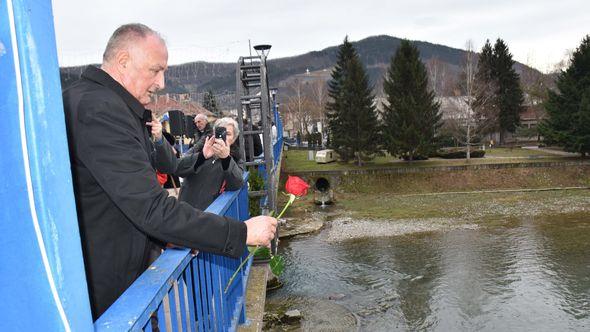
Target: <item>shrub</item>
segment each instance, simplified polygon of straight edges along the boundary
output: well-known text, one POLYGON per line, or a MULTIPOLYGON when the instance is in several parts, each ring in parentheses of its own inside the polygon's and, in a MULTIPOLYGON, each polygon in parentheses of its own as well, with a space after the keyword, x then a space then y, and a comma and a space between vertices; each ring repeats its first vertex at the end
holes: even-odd
MULTIPOLYGON (((414 161, 421 160, 426 160, 430 157, 427 156, 421 155, 414 155, 412 160, 414 161)), ((409 161, 410 159, 409 155, 405 154, 404 154, 400 156, 400 158, 406 161, 409 161)))
MULTIPOLYGON (((249 191, 258 191, 264 189, 264 181, 262 177, 258 173, 256 168, 252 167, 250 170, 250 173, 248 181, 249 183, 249 191)), ((249 197, 249 212, 251 217, 261 215, 260 201, 260 197, 249 197)))
MULTIPOLYGON (((450 148, 448 149, 442 149, 438 151, 438 157, 445 159, 465 159, 467 156, 466 149, 464 148, 450 148)), ((473 158, 480 158, 484 157, 486 151, 482 150, 473 150, 471 151, 470 152, 470 157, 473 158)))

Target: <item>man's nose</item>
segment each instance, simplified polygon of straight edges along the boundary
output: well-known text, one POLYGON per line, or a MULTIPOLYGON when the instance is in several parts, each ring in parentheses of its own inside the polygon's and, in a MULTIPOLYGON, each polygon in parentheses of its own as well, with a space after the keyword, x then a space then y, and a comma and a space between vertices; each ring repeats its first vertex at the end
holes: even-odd
POLYGON ((165 87, 165 82, 164 71, 160 71, 157 76, 156 82, 157 86, 158 84, 159 90, 163 90, 165 87))

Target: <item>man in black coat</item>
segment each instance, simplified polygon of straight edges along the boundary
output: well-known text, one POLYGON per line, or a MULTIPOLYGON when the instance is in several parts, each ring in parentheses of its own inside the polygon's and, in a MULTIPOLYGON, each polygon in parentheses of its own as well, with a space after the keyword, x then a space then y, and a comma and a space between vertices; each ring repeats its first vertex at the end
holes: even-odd
POLYGON ((214 134, 210 124, 208 122, 207 116, 201 113, 200 113, 195 116, 194 122, 195 124, 195 138, 194 136, 195 142, 193 148, 195 152, 200 152, 203 148, 206 138, 214 134))
MULTIPOLYGON (((260 136, 259 134, 251 134, 247 135, 244 135, 245 151, 246 161, 252 161, 256 157, 263 153, 263 148, 260 136), (252 153, 253 157, 250 156, 250 146, 249 142, 250 138, 252 141, 252 153)), ((259 127, 253 124, 252 123, 251 129, 248 125, 248 119, 243 119, 244 130, 253 131, 258 131, 259 127)))
MULTIPOLYGON (((247 245, 268 245, 275 232, 277 219, 259 216, 243 222, 197 210, 183 202, 179 202, 160 187, 156 178, 156 169, 164 173, 174 173, 176 165, 170 146, 161 136, 161 129, 156 122, 149 121, 149 114, 144 107, 157 91, 164 88, 164 72, 167 68, 167 51, 165 43, 159 34, 142 24, 128 24, 117 29, 108 42, 100 69, 89 66, 82 75, 81 79, 63 93, 75 194, 93 317, 98 318, 147 267, 148 254, 153 239, 199 250, 236 257, 241 256, 247 245), (152 126, 153 140, 149 137, 148 126, 152 126)), ((209 145, 195 161, 195 168, 214 153, 209 145)))

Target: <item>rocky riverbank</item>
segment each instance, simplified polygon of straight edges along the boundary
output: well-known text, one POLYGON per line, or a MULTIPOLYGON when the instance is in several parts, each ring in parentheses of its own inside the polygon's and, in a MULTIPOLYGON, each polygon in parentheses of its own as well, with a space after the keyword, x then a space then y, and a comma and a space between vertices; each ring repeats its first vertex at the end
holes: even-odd
POLYGON ((582 213, 590 211, 590 189, 573 189, 571 190, 508 192, 459 194, 421 195, 353 195, 327 211, 299 211, 298 215, 285 220, 281 232, 281 236, 291 236, 318 231, 324 226, 326 239, 331 242, 362 238, 396 236, 421 232, 430 232, 447 231, 456 229, 475 230, 481 227, 485 227, 487 223, 505 220, 516 217, 582 213))
POLYGON ((453 229, 464 229, 473 230, 479 228, 478 224, 454 220, 449 218, 408 219, 388 220, 353 219, 352 217, 344 217, 333 221, 327 230, 326 237, 329 242, 341 241, 362 238, 367 238, 396 236, 415 233, 424 232, 445 231, 453 229))

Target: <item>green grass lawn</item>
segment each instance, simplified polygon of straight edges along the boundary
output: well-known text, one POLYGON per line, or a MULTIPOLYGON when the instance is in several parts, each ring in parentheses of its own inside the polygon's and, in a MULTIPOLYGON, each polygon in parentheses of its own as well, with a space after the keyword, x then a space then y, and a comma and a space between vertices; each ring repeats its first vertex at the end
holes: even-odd
POLYGON ((307 160, 308 150, 288 150, 284 155, 284 160, 283 171, 288 172, 343 170, 372 169, 396 167, 422 167, 445 166, 486 164, 501 163, 520 163, 535 162, 540 160, 547 161, 553 161, 576 160, 576 158, 559 156, 553 155, 539 151, 517 148, 512 149, 506 148, 491 149, 486 151, 486 158, 476 158, 472 159, 468 162, 464 159, 448 159, 432 158, 427 160, 407 162, 389 155, 378 157, 360 167, 351 162, 347 163, 338 162, 334 162, 326 164, 319 164, 314 161, 307 160))
POLYGON ((458 194, 414 196, 389 194, 389 193, 359 195, 355 194, 339 194, 336 203, 357 218, 383 219, 443 218, 483 218, 495 215, 533 215, 539 213, 566 213, 570 210, 590 210, 590 191, 586 189, 578 190, 531 192, 514 192, 458 194))

